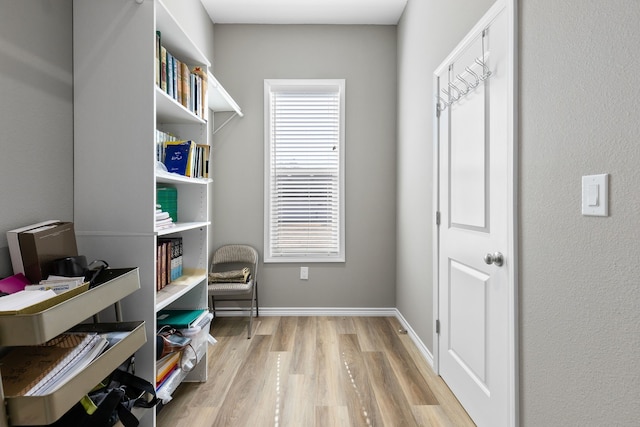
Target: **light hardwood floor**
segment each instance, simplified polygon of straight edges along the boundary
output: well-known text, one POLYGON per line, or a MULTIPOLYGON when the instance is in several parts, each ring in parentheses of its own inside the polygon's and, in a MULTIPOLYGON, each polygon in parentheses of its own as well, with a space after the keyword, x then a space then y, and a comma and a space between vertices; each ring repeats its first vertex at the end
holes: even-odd
POLYGON ((416 426, 475 426, 440 377, 436 376, 408 335, 399 332, 401 326, 395 318, 371 317, 261 317, 254 321, 255 332, 251 339, 246 339, 246 318, 228 317, 214 320, 210 332, 219 342, 210 348, 208 363, 209 380, 204 383, 184 383, 176 390, 172 401, 159 412, 156 423, 160 427, 267 427, 416 426))

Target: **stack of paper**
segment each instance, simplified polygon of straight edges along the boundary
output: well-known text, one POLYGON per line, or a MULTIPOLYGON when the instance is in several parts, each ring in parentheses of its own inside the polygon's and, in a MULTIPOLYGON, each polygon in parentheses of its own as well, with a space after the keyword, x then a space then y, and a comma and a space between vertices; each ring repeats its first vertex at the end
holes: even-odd
POLYGON ((160 205, 156 205, 155 218, 155 225, 156 229, 162 229, 171 227, 175 226, 175 224, 169 213, 161 209, 160 205))
POLYGON ((56 293, 52 290, 45 290, 27 291, 23 290, 1 297, 0 298, 0 312, 17 312, 17 311, 36 304, 56 296, 56 293))

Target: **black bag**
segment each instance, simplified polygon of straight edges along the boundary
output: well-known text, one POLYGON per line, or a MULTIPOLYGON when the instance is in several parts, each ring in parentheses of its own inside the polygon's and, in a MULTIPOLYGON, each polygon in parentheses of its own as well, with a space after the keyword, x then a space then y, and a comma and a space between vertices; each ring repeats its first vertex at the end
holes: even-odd
POLYGON ((155 387, 147 381, 121 369, 117 369, 111 375, 106 386, 97 388, 89 393, 88 397, 97 408, 93 413, 89 414, 82 401, 73 406, 70 410, 51 426, 64 427, 111 427, 119 421, 126 427, 135 427, 139 425, 139 421, 131 411, 134 407, 153 408, 159 401, 156 396, 155 387))

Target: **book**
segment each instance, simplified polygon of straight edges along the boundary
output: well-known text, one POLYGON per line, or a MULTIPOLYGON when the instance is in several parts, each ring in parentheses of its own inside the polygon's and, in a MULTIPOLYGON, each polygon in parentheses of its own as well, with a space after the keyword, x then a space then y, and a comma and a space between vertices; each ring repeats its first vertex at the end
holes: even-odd
POLYGON ((205 119, 205 115, 208 107, 207 91, 208 79, 208 74, 205 68, 201 66, 194 66, 191 70, 198 78, 198 86, 199 90, 198 97, 198 107, 195 112, 200 118, 205 119))
POLYGON ((47 381, 58 372, 62 370, 92 339, 90 335, 83 333, 78 334, 62 334, 41 345, 35 346, 24 346, 12 347, 0 360, 2 368, 2 379, 5 396, 24 396, 43 381, 47 381))
POLYGON ((175 173, 186 176, 191 176, 191 163, 193 160, 193 149, 196 144, 192 141, 167 141, 165 144, 165 148, 164 163, 168 172, 175 173))
POLYGON ((179 278, 182 274, 182 237, 173 237, 169 238, 161 238, 157 241, 160 243, 168 243, 169 248, 166 260, 168 264, 167 269, 168 278, 169 283, 179 278))
POLYGON ((88 334, 90 339, 84 346, 80 345, 76 349, 73 356, 58 370, 51 373, 41 380, 31 389, 24 394, 27 396, 39 396, 49 394, 59 389, 76 375, 83 370, 96 358, 103 352, 108 345, 108 340, 101 334, 88 334))
POLYGON ((173 55, 167 50, 166 57, 166 92, 172 99, 174 95, 173 92, 174 85, 173 84, 174 80, 173 75, 173 55))
POLYGON ((155 48, 155 81, 156 85, 160 86, 160 76, 161 75, 160 68, 160 57, 161 33, 160 31, 156 31, 155 48))
POLYGON ((210 151, 210 146, 206 144, 196 144, 200 149, 200 159, 201 171, 198 177, 203 178, 209 178, 210 151))
POLYGON ((157 327, 167 326, 171 326, 177 329, 186 329, 191 328, 203 313, 208 311, 206 309, 186 310, 172 310, 168 309, 159 311, 157 315, 157 327))
POLYGON ((7 241, 14 274, 23 273, 24 275, 24 268, 19 243, 18 235, 23 232, 44 226, 62 222, 59 220, 49 220, 37 223, 12 230, 6 232, 7 241))
POLYGON ((165 47, 161 45, 160 50, 160 87, 163 91, 167 92, 167 52, 165 47))
POLYGON ((169 354, 156 362, 156 386, 160 385, 171 373, 172 371, 176 369, 181 356, 181 352, 175 352, 169 354))
POLYGON ((180 83, 182 87, 181 89, 182 95, 181 103, 184 107, 188 108, 190 101, 189 78, 190 72, 188 66, 184 63, 182 61, 180 65, 181 69, 181 73, 180 75, 181 79, 180 83))

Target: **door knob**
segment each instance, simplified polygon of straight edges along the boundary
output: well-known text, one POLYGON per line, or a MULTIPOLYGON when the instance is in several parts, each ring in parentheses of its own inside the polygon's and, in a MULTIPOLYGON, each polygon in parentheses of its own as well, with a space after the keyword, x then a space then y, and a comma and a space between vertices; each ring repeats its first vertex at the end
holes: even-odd
POLYGON ((502 266, 504 262, 504 258, 503 256, 500 252, 496 252, 492 254, 488 253, 484 256, 484 260, 486 264, 493 264, 497 266, 502 266))

